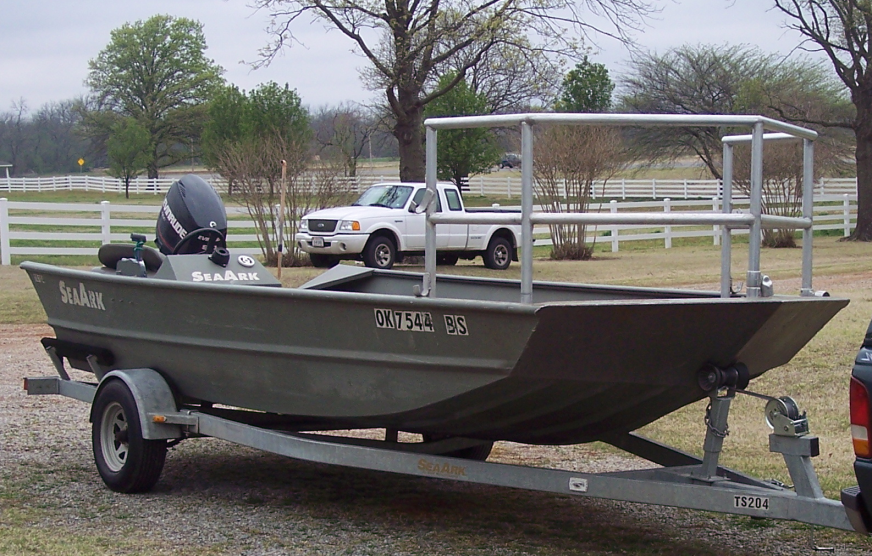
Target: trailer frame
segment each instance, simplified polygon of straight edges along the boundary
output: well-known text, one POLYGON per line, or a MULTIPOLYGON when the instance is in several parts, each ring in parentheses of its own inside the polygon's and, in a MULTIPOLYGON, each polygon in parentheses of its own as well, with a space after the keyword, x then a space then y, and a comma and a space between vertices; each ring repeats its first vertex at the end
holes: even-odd
MULTIPOLYGON (((770 451, 782 453, 796 490, 721 466, 718 461, 726 433, 730 403, 738 391, 734 388, 718 389, 711 392, 703 459, 631 432, 604 439, 609 444, 661 466, 639 470, 592 473, 479 461, 439 455, 445 452, 482 444, 474 439, 454 438, 429 442, 397 442, 397 432, 388 430, 384 441, 293 430, 279 430, 253 424, 262 413, 230 408, 215 411, 207 407, 178 405, 171 387, 158 371, 151 369, 114 370, 103 375, 98 384, 70 379, 54 344, 43 342, 59 376, 26 378, 23 385, 28 395, 60 395, 92 404, 105 386, 118 380, 126 385, 136 401, 142 437, 151 440, 178 440, 197 437, 212 437, 299 460, 415 476, 508 487, 559 494, 640 503, 801 522, 869 534, 869 529, 857 509, 824 496, 810 459, 819 454, 818 438, 807 434, 788 435, 770 434, 770 451)), ((93 366, 100 365, 93 355, 87 359, 93 366)), ((92 412, 91 421, 100 421, 92 412)))

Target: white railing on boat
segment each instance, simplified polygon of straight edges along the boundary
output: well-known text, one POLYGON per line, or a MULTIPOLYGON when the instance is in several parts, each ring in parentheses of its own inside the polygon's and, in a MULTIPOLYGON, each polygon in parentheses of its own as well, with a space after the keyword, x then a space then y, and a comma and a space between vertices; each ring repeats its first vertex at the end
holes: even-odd
MULTIPOLYGON (((801 296, 815 296, 812 281, 813 164, 814 141, 818 134, 812 130, 758 115, 606 114, 530 113, 522 114, 428 118, 425 122, 426 134, 426 183, 433 199, 436 195, 437 167, 437 130, 445 129, 519 126, 521 131, 522 188, 520 217, 501 214, 487 220, 519 223, 522 228, 520 301, 524 303, 533 303, 532 274, 533 226, 538 223, 619 224, 638 223, 648 217, 651 224, 674 225, 686 224, 690 218, 673 214, 666 215, 650 213, 628 217, 616 214, 602 215, 586 213, 541 214, 533 211, 533 126, 540 125, 607 126, 645 126, 722 127, 751 129, 751 134, 724 138, 724 202, 721 214, 709 213, 691 217, 694 224, 721 226, 722 232, 721 296, 731 297, 731 233, 734 228, 746 228, 750 235, 748 268, 746 274, 746 297, 756 298, 766 294, 764 277, 760 271, 761 231, 767 228, 789 227, 803 230, 801 296), (801 140, 803 144, 802 217, 774 219, 763 214, 763 140, 801 140), (741 142, 751 142, 751 185, 749 218, 732 214, 732 144, 741 142)), ((426 203, 427 220, 426 235, 425 275, 419 294, 425 296, 436 296, 436 223, 471 223, 484 222, 483 215, 451 216, 435 213, 434 202, 426 203)))

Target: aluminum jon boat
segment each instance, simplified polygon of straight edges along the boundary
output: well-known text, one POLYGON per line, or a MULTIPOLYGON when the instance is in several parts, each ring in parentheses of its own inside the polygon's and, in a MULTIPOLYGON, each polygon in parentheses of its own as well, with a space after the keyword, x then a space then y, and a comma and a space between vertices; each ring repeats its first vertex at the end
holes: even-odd
POLYGON ((179 403, 243 408, 294 431, 348 428, 384 428, 427 435, 544 444, 567 444, 598 440, 637 429, 724 386, 736 387, 790 360, 848 301, 820 295, 811 288, 811 148, 814 132, 758 116, 661 116, 579 115, 537 114, 428 120, 428 188, 435 192, 435 129, 521 123, 524 156, 522 214, 463 214, 466 224, 511 219, 523 227, 521 281, 435 275, 435 224, 455 222, 456 216, 436 213, 432 203, 421 203, 429 221, 424 275, 340 265, 300 288, 252 287, 272 279, 250 256, 218 260, 210 255, 150 254, 148 272, 123 272, 132 259, 117 257, 95 273, 26 262, 21 265, 29 273, 57 337, 46 342, 75 366, 94 371, 99 377, 114 369, 154 369, 169 383, 179 403), (798 218, 773 217, 761 213, 761 173, 753 173, 751 213, 732 213, 729 187, 725 187, 724 213, 542 214, 532 212, 532 123, 751 126, 753 135, 725 138, 725 182, 730 183, 733 142, 752 142, 755 169, 762 163, 762 140, 803 139, 806 153, 804 215, 798 218), (722 291, 712 292, 532 282, 532 225, 559 223, 695 224, 722 225, 722 291), (751 241, 745 294, 730 292, 730 230, 745 227, 758 239, 762 228, 787 225, 803 230, 803 286, 800 296, 775 296, 760 269, 760 241, 751 241))

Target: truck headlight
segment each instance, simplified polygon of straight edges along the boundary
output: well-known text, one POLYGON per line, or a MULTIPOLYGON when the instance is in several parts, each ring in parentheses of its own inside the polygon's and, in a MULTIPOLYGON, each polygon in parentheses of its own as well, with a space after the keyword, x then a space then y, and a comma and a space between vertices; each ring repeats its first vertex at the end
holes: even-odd
POLYGON ((339 225, 339 231, 360 231, 360 223, 357 221, 341 221, 339 225))
POLYGON ((308 220, 303 218, 300 222, 299 226, 298 231, 303 232, 308 232, 308 220))

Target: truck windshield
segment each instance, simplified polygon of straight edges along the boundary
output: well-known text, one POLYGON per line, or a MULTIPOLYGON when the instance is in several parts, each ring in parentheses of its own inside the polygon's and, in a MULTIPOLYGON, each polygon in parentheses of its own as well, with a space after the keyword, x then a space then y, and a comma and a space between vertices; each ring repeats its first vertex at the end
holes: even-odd
POLYGON ((356 206, 379 206, 389 208, 402 208, 406 203, 410 195, 413 188, 411 186, 393 185, 376 185, 367 189, 353 205, 356 206))

